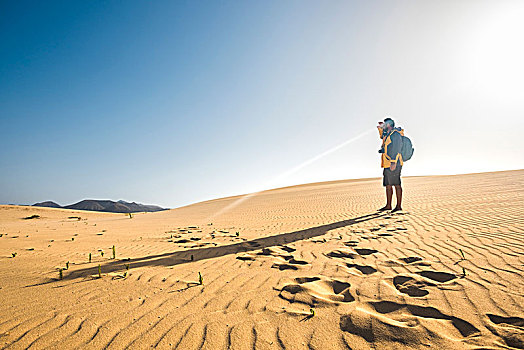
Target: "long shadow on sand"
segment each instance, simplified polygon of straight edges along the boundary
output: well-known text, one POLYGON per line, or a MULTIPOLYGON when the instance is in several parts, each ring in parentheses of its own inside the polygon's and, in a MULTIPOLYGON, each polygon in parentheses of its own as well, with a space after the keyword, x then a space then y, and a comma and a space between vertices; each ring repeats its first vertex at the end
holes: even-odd
MULTIPOLYGON (((383 213, 371 213, 363 216, 319 226, 273 236, 268 236, 252 240, 229 245, 192 249, 130 259, 122 260, 113 260, 101 266, 103 274, 125 269, 125 264, 129 264, 131 268, 135 268, 147 266, 170 266, 208 259, 260 249, 273 246, 283 245, 302 240, 322 235, 331 230, 378 218, 387 215, 383 213)), ((98 267, 96 266, 72 271, 64 276, 64 280, 79 278, 98 274, 98 267)), ((42 284, 53 282, 53 280, 42 284)))

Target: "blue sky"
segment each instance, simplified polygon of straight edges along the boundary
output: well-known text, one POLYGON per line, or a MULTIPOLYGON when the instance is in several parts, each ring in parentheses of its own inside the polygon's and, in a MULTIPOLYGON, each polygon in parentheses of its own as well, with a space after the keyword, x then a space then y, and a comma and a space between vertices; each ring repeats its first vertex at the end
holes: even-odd
POLYGON ((108 2, 54 1, 46 2, 4 1, 0 5, 0 203, 31 203, 49 199, 65 205, 86 198, 131 200, 174 207, 202 200, 250 192, 265 188, 325 180, 381 176, 378 153, 379 140, 373 132, 281 179, 280 174, 373 127, 388 114, 393 116, 415 143, 415 157, 402 169, 405 175, 448 174, 524 168, 520 134, 524 124, 524 51, 520 43, 524 28, 524 4, 520 1, 329 1, 197 1, 116 1, 108 2))

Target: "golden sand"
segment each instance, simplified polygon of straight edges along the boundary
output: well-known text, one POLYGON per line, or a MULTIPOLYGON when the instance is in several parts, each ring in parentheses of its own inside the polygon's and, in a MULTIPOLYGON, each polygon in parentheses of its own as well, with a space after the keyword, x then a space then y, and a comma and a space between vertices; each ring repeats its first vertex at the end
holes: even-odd
POLYGON ((385 201, 380 179, 342 181, 296 186, 263 192, 214 217, 212 216, 240 197, 213 200, 162 212, 129 215, 16 206, 0 206, 0 348, 14 349, 126 349, 163 348, 194 349, 425 349, 524 348, 524 170, 452 176, 413 177, 404 179, 404 212, 392 214, 375 212, 385 201), (36 214, 39 218, 23 219, 36 214))

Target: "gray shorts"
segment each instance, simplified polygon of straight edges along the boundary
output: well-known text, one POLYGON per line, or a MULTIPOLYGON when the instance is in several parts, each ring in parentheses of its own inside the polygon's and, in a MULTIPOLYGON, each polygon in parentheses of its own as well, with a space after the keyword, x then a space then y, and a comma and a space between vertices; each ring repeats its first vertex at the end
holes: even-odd
POLYGON ((390 185, 394 186, 397 185, 401 185, 401 177, 400 179, 402 166, 398 165, 394 171, 389 170, 391 169, 389 168, 384 168, 383 173, 383 186, 387 186, 390 185))

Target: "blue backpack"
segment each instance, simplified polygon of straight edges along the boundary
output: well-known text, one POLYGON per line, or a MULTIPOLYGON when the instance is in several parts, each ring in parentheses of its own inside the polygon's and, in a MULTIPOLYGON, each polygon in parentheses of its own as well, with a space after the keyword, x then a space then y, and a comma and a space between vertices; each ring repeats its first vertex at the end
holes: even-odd
POLYGON ((403 161, 407 161, 411 159, 414 152, 414 148, 413 148, 411 140, 407 137, 406 136, 402 136, 402 146, 401 151, 402 159, 403 161))

